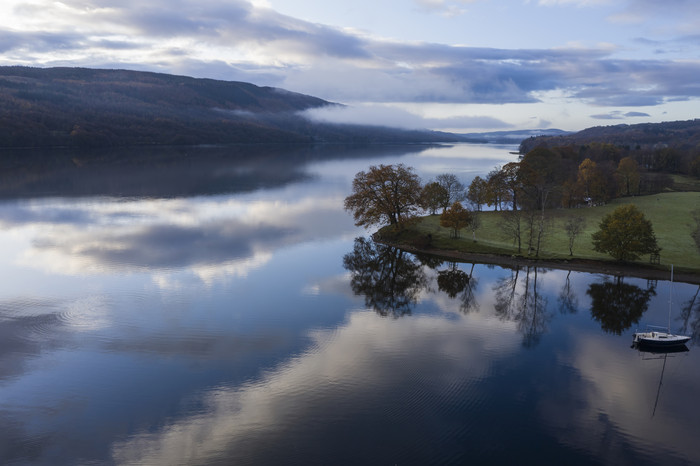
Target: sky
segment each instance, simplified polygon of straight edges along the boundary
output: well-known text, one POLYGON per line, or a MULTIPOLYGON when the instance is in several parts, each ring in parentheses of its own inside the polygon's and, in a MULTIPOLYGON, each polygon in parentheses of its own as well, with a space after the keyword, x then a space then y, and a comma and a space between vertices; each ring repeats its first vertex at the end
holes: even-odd
POLYGON ((700 0, 325 0, 2 0, 0 7, 0 64, 42 67, 65 66, 132 69, 273 86, 341 103, 346 107, 308 113, 316 119, 465 132, 555 128, 573 131, 593 126, 683 120, 700 117, 700 0))

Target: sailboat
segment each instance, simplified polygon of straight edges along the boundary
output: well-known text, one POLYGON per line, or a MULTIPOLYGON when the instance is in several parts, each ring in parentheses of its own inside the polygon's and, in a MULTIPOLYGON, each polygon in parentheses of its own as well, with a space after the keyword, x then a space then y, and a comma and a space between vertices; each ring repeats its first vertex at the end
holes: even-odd
MULTIPOLYGON (((690 340, 690 336, 671 334, 671 320, 672 294, 670 290, 669 302, 668 327, 647 326, 647 331, 643 332, 634 332, 633 339, 634 344, 641 347, 656 348, 667 348, 684 346, 690 340)), ((673 264, 671 267, 671 276, 670 289, 672 291, 673 281, 673 264)))

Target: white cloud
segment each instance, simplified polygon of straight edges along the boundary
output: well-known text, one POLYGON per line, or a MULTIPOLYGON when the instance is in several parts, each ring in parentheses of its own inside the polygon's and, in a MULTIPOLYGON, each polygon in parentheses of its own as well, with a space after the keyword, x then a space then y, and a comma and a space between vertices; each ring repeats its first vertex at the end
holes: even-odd
POLYGON ((328 107, 308 110, 303 114, 314 120, 332 123, 383 126, 400 127, 410 129, 424 129, 443 130, 449 128, 486 128, 491 129, 500 127, 504 128, 510 125, 495 118, 486 116, 455 116, 440 118, 427 118, 401 109, 393 106, 375 105, 364 105, 328 107))
POLYGON ((600 5, 607 5, 612 3, 612 0, 539 0, 537 4, 544 6, 559 6, 563 5, 566 6, 571 5, 579 7, 593 6, 600 5))
MULTIPOLYGON (((132 1, 98 0, 68 0, 60 2, 8 0, 0 7, 6 15, 0 21, 0 64, 129 68, 244 81, 281 87, 342 103, 363 102, 477 103, 498 105, 538 103, 538 94, 559 91, 569 95, 569 103, 578 102, 601 106, 667 105, 670 101, 700 97, 697 81, 700 62, 680 59, 698 42, 689 39, 672 42, 677 49, 665 61, 658 58, 658 43, 630 40, 639 51, 630 52, 629 44, 621 43, 618 36, 569 36, 565 28, 552 28, 551 47, 526 49, 515 33, 510 48, 469 47, 442 43, 394 41, 361 27, 330 26, 278 13, 266 2, 210 0, 206 2, 156 0, 145 6, 132 1), (633 59, 619 59, 625 53, 639 56, 633 59), (601 43, 593 47, 580 44, 601 43)), ((521 21, 535 29, 552 21, 551 13, 564 14, 573 7, 584 7, 586 22, 599 13, 601 25, 608 16, 634 14, 646 22, 643 28, 633 30, 637 37, 659 37, 648 33, 653 30, 668 42, 670 32, 690 39, 700 25, 700 2, 677 0, 666 8, 651 0, 636 0, 620 4, 600 1, 542 0, 540 9, 518 4, 521 21)), ((466 7, 475 10, 473 17, 488 22, 503 17, 490 2, 424 0, 411 4, 443 13, 466 7)), ((423 16, 427 30, 416 30, 414 37, 427 35, 445 21, 423 16)), ((396 22, 404 20, 406 11, 396 11, 396 22)), ((469 42, 470 28, 464 27, 464 42, 469 42)), ((492 28, 500 39, 509 33, 492 28)), ((488 34, 481 42, 488 43, 488 34)))

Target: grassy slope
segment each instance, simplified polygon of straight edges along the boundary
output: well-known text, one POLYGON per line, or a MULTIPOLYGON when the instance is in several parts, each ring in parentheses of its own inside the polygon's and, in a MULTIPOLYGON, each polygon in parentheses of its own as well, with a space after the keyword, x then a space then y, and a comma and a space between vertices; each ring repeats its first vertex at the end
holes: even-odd
MULTIPOLYGON (((656 195, 617 199, 605 206, 590 208, 553 210, 549 212, 553 219, 553 225, 540 253, 541 259, 569 259, 568 239, 562 225, 569 216, 580 215, 586 218, 586 229, 576 238, 573 259, 613 260, 610 256, 593 251, 591 239, 591 234, 598 230, 601 218, 622 204, 634 203, 652 223, 661 249, 661 264, 667 266, 672 265, 700 274, 700 253, 690 235, 693 222, 689 212, 700 206, 700 192, 675 192, 656 195)), ((460 239, 450 239, 450 231, 439 226, 439 215, 422 218, 416 225, 410 228, 400 240, 404 241, 417 234, 432 234, 433 239, 432 246, 437 248, 470 252, 495 253, 512 255, 518 253, 511 240, 504 238, 498 225, 500 212, 481 212, 481 226, 477 233, 477 242, 473 243, 470 231, 462 230, 460 239)), ((650 258, 647 254, 637 262, 647 264, 650 258)), ((526 256, 526 250, 524 245, 522 256, 526 256)))

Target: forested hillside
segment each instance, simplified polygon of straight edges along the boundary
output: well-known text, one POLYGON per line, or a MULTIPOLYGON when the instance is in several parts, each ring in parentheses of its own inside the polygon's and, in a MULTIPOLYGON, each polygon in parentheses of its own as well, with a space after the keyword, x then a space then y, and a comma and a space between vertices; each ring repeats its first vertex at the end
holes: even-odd
POLYGON ((593 143, 608 144, 628 149, 654 149, 672 147, 681 149, 688 148, 697 148, 700 144, 700 119, 692 120, 628 125, 598 126, 585 129, 579 132, 556 136, 541 136, 533 137, 523 140, 521 144, 521 152, 525 153, 536 147, 542 147, 579 146, 593 143))
POLYGON ((628 157, 634 160, 643 171, 651 173, 681 174, 700 177, 700 119, 670 122, 652 124, 620 125, 601 127, 594 127, 572 134, 552 137, 548 136, 533 137, 522 141, 520 148, 521 154, 526 154, 537 148, 555 150, 577 165, 587 158, 599 164, 610 164, 614 167, 623 159, 628 157))
POLYGON ((411 132, 384 128, 317 124, 300 116, 300 111, 334 104, 318 98, 269 87, 259 87, 248 83, 211 80, 136 71, 71 68, 54 68, 0 67, 0 147, 109 146, 156 144, 192 144, 329 141, 334 142, 431 142, 439 140, 456 140, 445 134, 422 131, 411 132))

